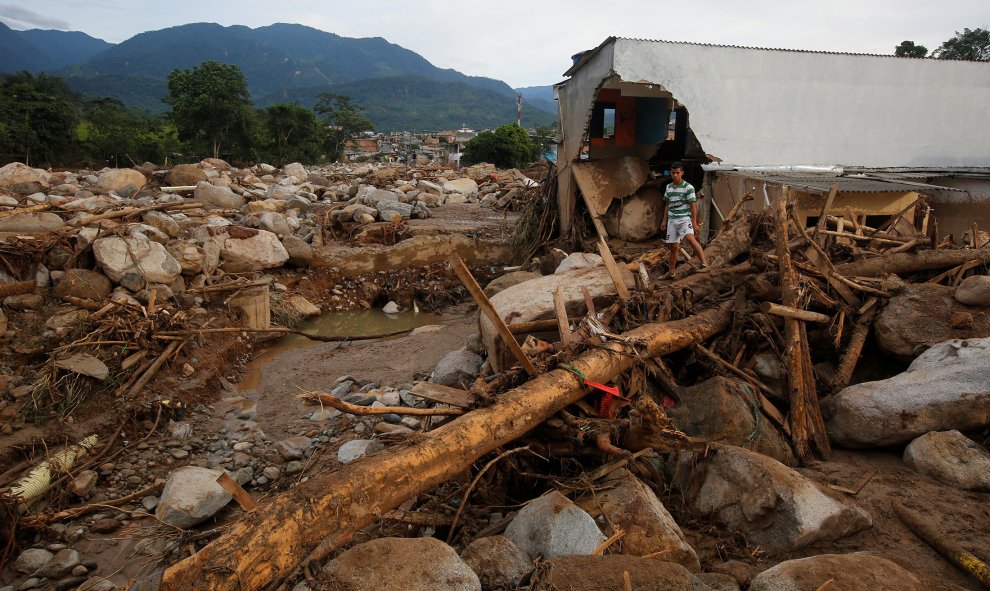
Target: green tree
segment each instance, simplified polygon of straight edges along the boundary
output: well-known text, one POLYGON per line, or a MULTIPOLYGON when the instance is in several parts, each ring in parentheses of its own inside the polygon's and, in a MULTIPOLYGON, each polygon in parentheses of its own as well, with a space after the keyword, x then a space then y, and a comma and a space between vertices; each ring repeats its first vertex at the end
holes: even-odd
POLYGON ((920 45, 916 45, 913 41, 905 40, 895 48, 895 56, 900 57, 924 58, 928 53, 928 49, 924 46, 920 45))
POLYGON ((465 164, 473 164, 481 162, 489 162, 500 168, 517 168, 522 167, 534 160, 538 149, 525 130, 513 124, 500 125, 495 131, 485 131, 466 143, 462 159, 465 164))
POLYGON ((267 142, 269 146, 270 159, 276 166, 283 166, 287 163, 297 161, 313 162, 318 159, 321 146, 321 126, 313 111, 297 104, 282 103, 270 106, 264 110, 264 128, 267 133, 267 142))
POLYGON ((223 149, 231 149, 237 144, 244 145, 248 140, 252 118, 251 100, 246 81, 240 69, 235 65, 222 64, 215 61, 206 61, 191 70, 173 70, 168 77, 168 94, 164 101, 171 106, 170 115, 182 140, 201 145, 205 144, 213 157, 219 158, 223 149))
POLYGON ((21 160, 27 163, 56 163, 75 143, 74 131, 80 116, 79 100, 60 78, 43 75, 35 77, 27 71, 0 78, 0 155, 6 160, 21 160))
POLYGON ((350 96, 328 93, 321 93, 314 109, 325 120, 327 127, 324 144, 327 158, 331 161, 339 160, 343 153, 345 142, 356 134, 374 129, 373 125, 364 114, 364 107, 353 103, 350 96))
POLYGON ((967 60, 972 61, 990 61, 990 31, 979 28, 971 30, 967 28, 961 33, 957 31, 955 37, 945 42, 933 52, 932 56, 942 59, 967 60))
POLYGON ((111 166, 131 166, 125 162, 129 159, 137 159, 144 160, 143 155, 137 153, 140 136, 148 126, 148 118, 126 108, 120 101, 110 98, 100 98, 89 101, 84 109, 85 131, 85 148, 87 155, 101 161, 105 161, 111 166))

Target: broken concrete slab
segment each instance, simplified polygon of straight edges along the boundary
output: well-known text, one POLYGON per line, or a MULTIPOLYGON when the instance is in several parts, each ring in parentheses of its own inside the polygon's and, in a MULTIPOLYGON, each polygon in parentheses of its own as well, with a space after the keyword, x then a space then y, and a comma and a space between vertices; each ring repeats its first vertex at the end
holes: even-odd
POLYGON ((109 375, 109 369, 101 360, 87 353, 76 353, 69 357, 55 361, 55 366, 61 369, 74 373, 94 378, 101 381, 105 380, 109 375))
POLYGON ((769 457, 737 447, 720 445, 708 451, 707 455, 693 452, 682 452, 678 455, 677 476, 689 507, 702 514, 712 515, 732 529, 744 535, 750 543, 772 553, 782 553, 802 548, 817 542, 839 539, 871 526, 873 520, 865 511, 825 492, 799 473, 769 457))
POLYGON ((936 345, 924 352, 902 373, 888 379, 852 385, 823 400, 822 409, 830 437, 837 444, 852 448, 878 447, 903 443, 930 431, 965 430, 990 424, 990 338, 947 341, 936 345))

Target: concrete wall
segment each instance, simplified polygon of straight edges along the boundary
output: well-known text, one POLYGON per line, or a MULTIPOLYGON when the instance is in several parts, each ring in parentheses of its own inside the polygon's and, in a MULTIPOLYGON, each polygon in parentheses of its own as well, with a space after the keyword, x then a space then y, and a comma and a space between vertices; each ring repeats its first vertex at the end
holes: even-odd
POLYGON ((961 244, 961 237, 976 223, 981 231, 990 231, 990 179, 944 177, 929 180, 929 184, 965 190, 965 192, 944 190, 933 192, 931 196, 932 205, 939 223, 939 232, 942 237, 952 234, 956 240, 957 244, 961 244))
MULTIPOLYGON (((576 72, 567 84, 569 88, 596 84, 608 70, 607 61, 623 81, 660 84, 689 110, 692 129, 705 150, 729 165, 853 165, 875 167, 914 166, 990 166, 990 135, 987 131, 987 115, 990 102, 990 63, 965 62, 709 46, 680 43, 617 39, 576 72)), ((565 135, 584 131, 562 111, 565 135)))

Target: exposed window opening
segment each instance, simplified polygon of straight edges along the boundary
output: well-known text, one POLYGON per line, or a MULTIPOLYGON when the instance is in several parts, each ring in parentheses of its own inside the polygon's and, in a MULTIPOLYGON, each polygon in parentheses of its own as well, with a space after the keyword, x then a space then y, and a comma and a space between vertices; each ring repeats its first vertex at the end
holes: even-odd
POLYGON ((593 108, 589 129, 589 137, 592 139, 603 138, 613 138, 615 133, 616 107, 616 103, 597 102, 593 108))

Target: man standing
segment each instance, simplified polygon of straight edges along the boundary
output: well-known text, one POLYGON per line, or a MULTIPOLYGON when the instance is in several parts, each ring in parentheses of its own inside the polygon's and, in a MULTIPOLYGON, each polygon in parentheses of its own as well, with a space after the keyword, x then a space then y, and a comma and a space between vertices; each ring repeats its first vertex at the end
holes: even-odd
POLYGON ((662 222, 660 227, 661 231, 666 230, 666 241, 670 249, 668 267, 668 272, 671 276, 675 272, 681 241, 686 240, 692 247, 700 259, 702 270, 708 267, 703 248, 694 236, 700 231, 697 221, 697 200, 694 187, 683 179, 684 167, 681 162, 674 162, 670 168, 672 182, 667 185, 663 197, 665 208, 662 222))

